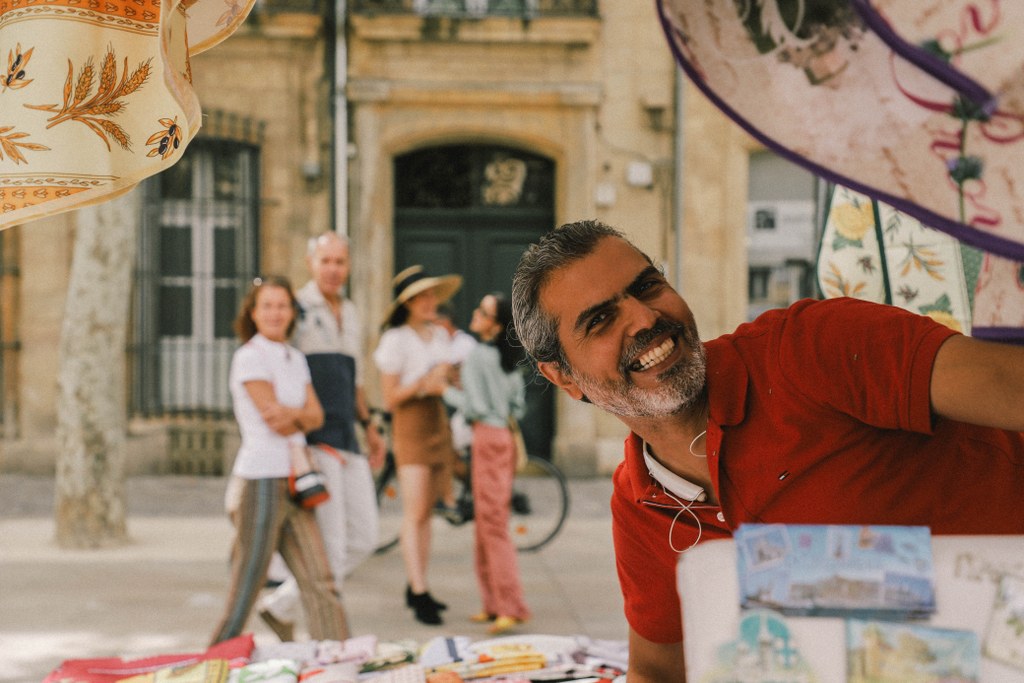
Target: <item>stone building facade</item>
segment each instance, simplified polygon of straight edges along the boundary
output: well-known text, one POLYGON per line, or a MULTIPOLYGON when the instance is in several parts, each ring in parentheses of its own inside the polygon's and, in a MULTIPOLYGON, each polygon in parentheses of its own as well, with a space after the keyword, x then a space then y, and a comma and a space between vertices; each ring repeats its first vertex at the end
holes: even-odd
MULTIPOLYGON (((353 260, 350 294, 365 315, 367 348, 375 346, 381 315, 390 301, 390 274, 418 260, 434 270, 459 269, 468 282, 455 307, 466 316, 481 294, 503 285, 520 249, 550 226, 593 217, 624 229, 658 261, 694 308, 705 338, 727 331, 747 316, 746 195, 752 142, 678 75, 651 3, 605 0, 350 0, 339 21, 320 5, 294 0, 266 0, 230 39, 193 60, 193 80, 204 110, 204 128, 176 166, 143 184, 130 339, 125 341, 130 393, 128 471, 216 471, 234 451, 235 430, 226 393, 226 361, 234 347, 229 328, 240 294, 257 273, 284 273, 299 285, 306 279, 304 253, 306 238, 331 227, 349 234, 353 260)), ((0 470, 53 470, 57 350, 76 217, 69 213, 3 232, 0 259, 2 423, 0 470)), ((536 423, 547 454, 571 474, 606 472, 620 459, 623 428, 618 421, 547 391, 538 391, 536 423)), ((380 395, 373 372, 368 375, 371 399, 380 395)))

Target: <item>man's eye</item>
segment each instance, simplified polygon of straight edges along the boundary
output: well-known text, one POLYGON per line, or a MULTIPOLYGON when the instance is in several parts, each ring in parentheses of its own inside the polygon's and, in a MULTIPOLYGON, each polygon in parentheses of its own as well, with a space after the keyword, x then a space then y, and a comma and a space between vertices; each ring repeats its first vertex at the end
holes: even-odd
POLYGON ((602 312, 593 316, 587 321, 586 330, 591 331, 602 323, 607 319, 608 315, 606 312, 602 312))
POLYGON ((656 277, 642 281, 637 288, 637 294, 649 293, 653 290, 656 290, 664 281, 656 277))

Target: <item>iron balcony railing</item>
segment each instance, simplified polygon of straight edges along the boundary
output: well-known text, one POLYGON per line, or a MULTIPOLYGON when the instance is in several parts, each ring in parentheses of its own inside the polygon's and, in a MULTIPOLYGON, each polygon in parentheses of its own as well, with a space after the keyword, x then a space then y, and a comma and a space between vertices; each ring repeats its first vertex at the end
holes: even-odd
POLYGON ((587 17, 597 16, 597 0, 350 0, 350 10, 352 14, 377 15, 417 14, 427 16, 439 16, 477 18, 492 16, 506 16, 524 18, 580 16, 587 17))
POLYGON ((325 16, 327 11, 327 0, 256 0, 253 10, 255 18, 262 15, 297 14, 308 14, 325 16))

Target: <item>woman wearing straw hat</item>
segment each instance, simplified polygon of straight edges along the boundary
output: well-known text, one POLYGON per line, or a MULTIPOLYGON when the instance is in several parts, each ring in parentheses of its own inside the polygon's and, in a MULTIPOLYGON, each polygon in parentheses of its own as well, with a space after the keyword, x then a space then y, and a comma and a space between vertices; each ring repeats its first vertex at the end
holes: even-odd
POLYGON ((432 509, 444 490, 454 458, 454 449, 446 410, 441 398, 451 366, 450 338, 446 331, 434 322, 439 304, 449 299, 462 285, 462 277, 455 275, 429 277, 420 266, 413 266, 396 275, 393 281, 394 299, 388 310, 383 333, 373 358, 381 373, 381 386, 385 405, 392 414, 392 445, 403 503, 400 541, 408 582, 405 595, 407 605, 414 610, 416 619, 425 624, 442 624, 440 613, 447 606, 435 600, 428 590, 426 577, 429 554, 432 509))

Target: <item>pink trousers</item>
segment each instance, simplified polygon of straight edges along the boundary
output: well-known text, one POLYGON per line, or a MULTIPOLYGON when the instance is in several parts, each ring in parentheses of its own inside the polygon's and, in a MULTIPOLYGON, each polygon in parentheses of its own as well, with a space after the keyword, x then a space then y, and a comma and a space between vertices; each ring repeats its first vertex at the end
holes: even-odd
POLYGON ((510 430, 477 422, 473 428, 473 437, 471 449, 472 487, 474 502, 475 534, 475 567, 484 609, 489 614, 525 619, 529 617, 519 576, 517 552, 509 534, 509 523, 512 483, 516 465, 514 443, 510 430))

